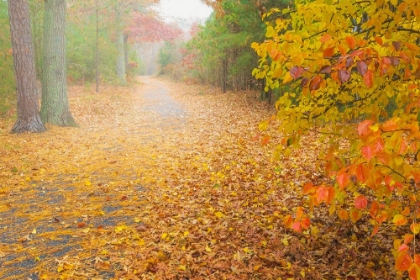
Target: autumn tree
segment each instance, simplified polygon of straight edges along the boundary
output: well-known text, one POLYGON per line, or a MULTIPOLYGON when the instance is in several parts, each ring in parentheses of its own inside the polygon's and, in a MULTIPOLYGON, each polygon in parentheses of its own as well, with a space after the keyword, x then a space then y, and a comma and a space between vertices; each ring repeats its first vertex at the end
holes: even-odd
MULTIPOLYGON (((199 30, 187 47, 189 51, 186 56, 187 60, 192 56, 196 57, 190 68, 189 74, 202 82, 216 85, 220 87, 225 91, 229 89, 244 90, 255 84, 251 76, 251 72, 257 62, 257 57, 249 45, 254 41, 260 41, 263 39, 264 27, 261 22, 260 12, 260 5, 259 1, 247 0, 238 1, 232 0, 226 0, 222 1, 202 1, 212 6, 215 12, 199 30)), ((268 7, 276 5, 286 6, 282 1, 265 1, 268 7)))
POLYGON ((42 119, 46 122, 61 126, 77 126, 73 118, 69 108, 67 92, 66 61, 65 31, 66 13, 66 0, 45 0, 44 30, 43 45, 42 103, 41 108, 41 113, 42 119))
MULTIPOLYGON (((271 10, 263 16, 266 26, 266 41, 252 45, 260 58, 258 67, 253 71, 254 77, 266 79, 266 89, 284 88, 283 94, 276 104, 284 138, 278 146, 278 155, 288 156, 293 146, 298 147, 302 135, 314 130, 321 134, 321 141, 329 144, 319 156, 324 160, 323 169, 325 176, 323 182, 308 182, 304 185, 303 194, 309 196, 309 206, 328 205, 331 213, 337 213, 339 219, 356 223, 367 215, 371 225, 372 235, 376 234, 384 223, 391 222, 397 227, 405 227, 408 232, 400 239, 394 241, 395 268, 399 271, 408 271, 410 279, 420 279, 420 256, 416 250, 415 239, 420 230, 418 209, 420 196, 418 189, 420 181, 420 134, 419 130, 420 102, 420 49, 419 45, 420 23, 420 2, 415 0, 353 1, 331 1, 296 2, 295 7, 271 10)), ((286 226, 297 231, 310 230, 310 219, 299 206, 295 215, 288 215, 284 220, 286 226)))
POLYGON ((34 59, 34 53, 30 21, 29 5, 27 0, 9 0, 8 5, 13 53, 17 93, 17 100, 18 118, 12 129, 12 133, 31 132, 42 132, 46 130, 40 118, 39 113, 38 101, 36 87, 36 77, 34 59))

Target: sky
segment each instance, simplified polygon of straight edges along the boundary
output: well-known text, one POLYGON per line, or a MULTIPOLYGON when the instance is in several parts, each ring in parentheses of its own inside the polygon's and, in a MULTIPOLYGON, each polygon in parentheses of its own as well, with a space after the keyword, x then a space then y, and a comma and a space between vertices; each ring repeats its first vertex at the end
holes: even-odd
POLYGON ((157 7, 157 9, 164 18, 166 20, 181 18, 185 20, 189 20, 194 21, 198 19, 202 20, 207 18, 211 13, 212 9, 204 4, 199 0, 160 0, 160 4, 157 7))

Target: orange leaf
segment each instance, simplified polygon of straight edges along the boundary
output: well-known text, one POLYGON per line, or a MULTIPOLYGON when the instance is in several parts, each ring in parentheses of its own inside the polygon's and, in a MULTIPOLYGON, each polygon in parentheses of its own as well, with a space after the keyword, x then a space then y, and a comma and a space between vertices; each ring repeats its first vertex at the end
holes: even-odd
POLYGON ((365 84, 368 88, 372 88, 374 83, 373 79, 374 77, 374 76, 371 70, 368 70, 364 76, 363 77, 364 82, 365 84))
POLYGON ((407 219, 402 215, 399 214, 395 215, 393 219, 393 223, 398 226, 401 226, 406 224, 407 223, 407 219))
POLYGON ((324 201, 327 201, 329 195, 329 191, 325 186, 321 186, 317 189, 316 194, 316 195, 318 203, 320 203, 324 201))
POLYGON ((405 271, 409 269, 413 262, 413 261, 410 255, 405 251, 402 251, 398 256, 396 260, 395 268, 399 271, 405 271))
POLYGON ((410 280, 420 280, 420 268, 418 264, 417 263, 413 263, 415 264, 411 265, 408 271, 409 272, 409 276, 410 280))
POLYGON ((350 178, 348 174, 344 171, 340 171, 337 176, 336 179, 336 180, 340 187, 340 189, 342 189, 346 188, 350 181, 350 178))
POLYGON ((263 146, 266 146, 269 142, 270 141, 270 137, 268 136, 264 136, 261 142, 262 147, 263 146))
POLYGON ((356 208, 360 209, 364 209, 368 206, 367 205, 368 202, 366 197, 362 195, 360 195, 355 198, 355 202, 354 203, 356 208))
POLYGON ((292 215, 288 215, 284 217, 283 221, 284 225, 288 228, 291 228, 292 222, 293 224, 293 220, 291 216, 292 215))
POLYGON ((331 48, 324 49, 323 54, 324 58, 328 58, 333 57, 335 52, 335 48, 333 47, 329 47, 331 48))
POLYGON ((345 221, 349 219, 349 215, 347 211, 343 209, 339 209, 341 210, 338 210, 338 216, 340 219, 345 221))
POLYGON ((310 219, 307 217, 306 217, 302 219, 301 222, 301 227, 305 229, 308 229, 310 225, 310 219))
POLYGON ((303 208, 302 207, 298 207, 296 211, 296 219, 298 220, 302 218, 304 213, 303 210, 303 208))
POLYGON ((328 34, 324 34, 320 39, 321 42, 324 43, 328 41, 332 38, 332 36, 328 34))
POLYGON ((373 156, 373 151, 371 147, 369 146, 363 146, 362 149, 362 155, 368 160, 370 160, 373 156))
POLYGON ((359 210, 355 208, 353 208, 350 212, 350 218, 353 223, 355 223, 359 220, 360 220, 362 216, 362 212, 359 210))
POLYGON ((369 175, 367 166, 364 164, 359 164, 356 168, 355 170, 356 176, 359 182, 364 183, 367 179, 369 175))
POLYGON ((408 244, 413 240, 414 236, 411 234, 405 234, 404 237, 404 241, 402 241, 406 244, 408 244))
POLYGON ((377 36, 374 37, 374 38, 377 43, 381 46, 383 45, 383 41, 381 37, 377 36))
POLYGON ((373 236, 377 234, 379 230, 379 225, 375 225, 372 231, 371 236, 373 236))
POLYGON ((314 187, 312 182, 309 182, 305 183, 303 190, 303 195, 308 195, 309 193, 313 193, 315 192, 314 187))
POLYGON ((358 128, 358 132, 359 136, 364 136, 368 135, 373 131, 370 128, 370 127, 373 123, 373 121, 371 120, 366 120, 360 123, 359 122, 358 128))
POLYGON ((346 42, 350 49, 354 49, 355 48, 357 44, 356 39, 352 36, 347 36, 346 38, 346 42))

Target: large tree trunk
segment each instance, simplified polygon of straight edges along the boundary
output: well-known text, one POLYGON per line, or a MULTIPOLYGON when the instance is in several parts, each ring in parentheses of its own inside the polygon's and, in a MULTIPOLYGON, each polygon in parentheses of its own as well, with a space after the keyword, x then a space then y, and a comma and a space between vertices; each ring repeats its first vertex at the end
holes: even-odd
POLYGON ((42 98, 41 115, 43 122, 50 123, 60 126, 77 126, 69 109, 67 92, 66 73, 65 40, 65 30, 66 0, 45 0, 44 30, 43 45, 43 53, 42 98))
POLYGON ((116 36, 117 58, 116 65, 117 71, 117 75, 119 82, 119 83, 123 85, 127 83, 126 76, 125 57, 124 36, 123 27, 121 23, 121 13, 119 5, 118 0, 117 0, 116 7, 116 36))
POLYGON ((12 129, 11 133, 34 132, 42 132, 46 130, 39 116, 39 109, 37 95, 36 76, 34 60, 34 51, 32 38, 28 0, 8 0, 8 5, 10 24, 14 63, 17 91, 17 108, 18 118, 12 129))

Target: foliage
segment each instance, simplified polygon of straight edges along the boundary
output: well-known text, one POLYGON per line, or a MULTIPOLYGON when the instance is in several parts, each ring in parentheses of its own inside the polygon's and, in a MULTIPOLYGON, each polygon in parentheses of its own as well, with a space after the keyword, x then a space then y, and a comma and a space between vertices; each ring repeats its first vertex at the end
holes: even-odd
MULTIPOLYGON (((408 271, 411 279, 420 279, 420 256, 413 241, 419 230, 418 216, 420 172, 419 156, 420 152, 419 141, 420 61, 419 57, 420 5, 418 1, 408 0, 400 1, 379 1, 317 1, 301 3, 297 0, 295 7, 284 9, 274 9, 262 16, 266 23, 266 41, 252 45, 260 58, 259 65, 252 73, 258 78, 265 78, 267 90, 289 85, 293 87, 283 95, 276 104, 284 138, 277 149, 287 157, 292 146, 299 146, 299 138, 312 129, 322 134, 320 140, 328 143, 327 152, 319 155, 325 162, 321 169, 326 173, 322 181, 305 183, 302 193, 308 197, 310 207, 325 205, 343 221, 350 220, 354 223, 369 218, 372 235, 376 234, 384 223, 391 223, 406 230, 401 238, 394 241, 395 268, 399 271, 408 271)), ((284 219, 286 226, 297 231, 308 230, 310 226, 309 217, 298 207, 295 217, 289 216, 284 219)))
POLYGON ((13 69, 13 60, 11 46, 9 27, 9 21, 7 9, 7 1, 0 1, 0 25, 3 27, 0 33, 0 80, 2 81, 0 85, 0 117, 4 117, 11 108, 15 106, 15 81, 13 69))
MULTIPOLYGON (((249 75, 257 60, 255 53, 249 48, 250 42, 263 40, 262 35, 264 27, 260 18, 260 11, 258 5, 255 1, 247 0, 238 1, 230 0, 225 1, 220 1, 215 9, 217 12, 212 15, 208 20, 205 25, 201 27, 187 46, 189 51, 187 58, 194 56, 194 64, 190 71, 189 75, 198 80, 223 87, 238 89, 245 89, 250 86, 251 75, 249 75)), ((267 5, 274 5, 274 1, 268 1, 267 5)))

